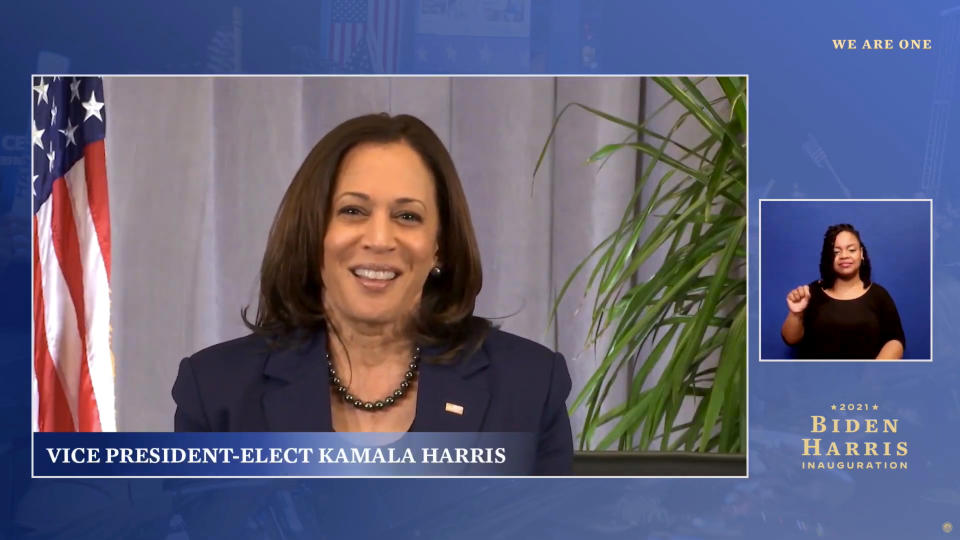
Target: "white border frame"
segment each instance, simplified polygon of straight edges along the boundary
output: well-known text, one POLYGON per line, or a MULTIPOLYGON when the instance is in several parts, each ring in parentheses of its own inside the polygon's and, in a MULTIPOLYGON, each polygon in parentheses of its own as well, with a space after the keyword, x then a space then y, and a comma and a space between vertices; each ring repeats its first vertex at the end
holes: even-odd
POLYGON ((933 278, 934 256, 933 198, 907 198, 893 199, 879 198, 875 199, 861 198, 798 199, 788 198, 758 199, 758 298, 758 361, 776 363, 860 363, 864 362, 899 363, 933 363, 933 299, 934 283, 933 278), (929 253, 930 257, 929 282, 930 301, 929 308, 929 326, 930 330, 929 341, 930 359, 910 359, 888 360, 866 359, 763 359, 762 339, 763 335, 762 298, 763 294, 762 281, 762 208, 764 202, 886 202, 890 203, 905 202, 926 202, 929 206, 929 253))
MULTIPOLYGON (((749 291, 750 261, 749 237, 750 225, 750 164, 749 157, 751 126, 750 101, 750 77, 748 73, 674 74, 653 73, 649 74, 621 73, 617 74, 532 74, 436 74, 258 74, 90 74, 78 73, 66 74, 32 73, 28 80, 31 89, 34 77, 166 78, 382 78, 581 78, 608 78, 697 77, 743 77, 746 82, 746 112, 747 118, 745 150, 746 159, 745 232, 747 290, 745 296, 748 318, 745 360, 746 377, 745 420, 747 424, 744 454, 746 471, 744 476, 633 476, 627 475, 605 476, 472 476, 468 475, 392 476, 339 475, 307 476, 282 475, 278 476, 115 476, 36 476, 34 466, 35 446, 31 420, 30 449, 30 479, 217 479, 227 481, 237 479, 411 479, 467 478, 488 479, 506 478, 513 479, 677 479, 750 479, 750 360, 751 342, 749 335, 750 296, 749 291)), ((30 100, 30 115, 31 127, 33 120, 33 95, 32 90, 27 93, 30 100)), ((31 294, 31 328, 35 319, 33 299, 31 294)), ((30 360, 32 364, 35 345, 32 331, 30 360)), ((34 169, 33 153, 31 149, 30 170, 34 169)), ((31 288, 34 280, 33 267, 31 262, 31 288)), ((31 236, 35 234, 33 222, 31 217, 31 236)), ((30 197, 32 217, 34 200, 30 197)), ((32 369, 28 383, 32 385, 32 369)), ((34 255, 31 241, 31 261, 34 255)), ((151 432, 127 432, 134 434, 151 432)), ((31 390, 31 410, 33 397, 31 390)))

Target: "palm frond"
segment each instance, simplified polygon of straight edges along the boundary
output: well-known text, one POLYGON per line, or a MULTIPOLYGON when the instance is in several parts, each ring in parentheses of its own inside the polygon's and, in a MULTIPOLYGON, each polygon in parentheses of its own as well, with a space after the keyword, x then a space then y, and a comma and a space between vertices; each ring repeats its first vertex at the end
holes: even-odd
POLYGON ((580 449, 606 449, 616 444, 620 450, 670 450, 743 452, 746 423, 746 278, 743 274, 746 258, 746 79, 723 77, 697 79, 653 77, 669 99, 650 116, 663 115, 681 105, 683 109, 666 133, 658 133, 646 123, 628 121, 581 103, 570 103, 558 114, 536 164, 539 169, 564 113, 573 106, 632 131, 624 140, 604 145, 586 159, 590 162, 604 161, 617 152, 635 152, 645 164, 616 229, 587 254, 565 281, 551 310, 551 323, 577 275, 589 274, 583 295, 592 298, 591 322, 585 347, 597 347, 603 338, 607 344, 598 367, 579 391, 570 410, 587 410, 579 436, 580 449), (696 145, 679 140, 677 132, 688 122, 696 122, 705 134, 696 145), (636 283, 638 269, 657 255, 665 258, 651 277, 636 283), (614 388, 626 388, 626 398, 617 404, 606 403, 614 388), (682 412, 692 399, 693 414, 682 412), (651 378, 657 367, 662 368, 659 378, 651 378), (608 431, 595 442, 602 426, 608 431))

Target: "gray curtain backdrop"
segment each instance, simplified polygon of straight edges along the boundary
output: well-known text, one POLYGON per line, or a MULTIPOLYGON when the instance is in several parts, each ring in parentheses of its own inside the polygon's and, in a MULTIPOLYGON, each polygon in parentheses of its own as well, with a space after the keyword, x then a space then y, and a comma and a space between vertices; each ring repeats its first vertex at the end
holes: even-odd
MULTIPOLYGON (((585 276, 578 279, 559 312, 558 323, 548 327, 550 307, 560 286, 579 261, 614 228, 636 183, 636 156, 621 151, 602 167, 584 164, 587 157, 602 145, 623 140, 627 130, 574 108, 560 120, 555 140, 533 185, 533 169, 556 115, 565 104, 576 100, 633 121, 640 117, 642 82, 639 78, 466 77, 212 78, 117 78, 105 79, 108 130, 107 152, 112 220, 112 321, 117 373, 118 423, 121 431, 169 431, 175 406, 169 394, 181 359, 201 348, 248 333, 240 318, 240 308, 256 301, 259 265, 274 212, 297 167, 315 142, 332 127, 351 117, 372 112, 409 113, 420 117, 435 130, 452 154, 466 191, 482 255, 484 282, 476 314, 492 318, 503 328, 564 353, 574 382, 570 403, 598 364, 600 354, 583 347, 589 320, 588 305, 578 312, 585 276)), ((662 104, 665 97, 651 90, 644 107, 648 112, 662 104)), ((575 434, 583 419, 580 410, 572 416, 575 434)))

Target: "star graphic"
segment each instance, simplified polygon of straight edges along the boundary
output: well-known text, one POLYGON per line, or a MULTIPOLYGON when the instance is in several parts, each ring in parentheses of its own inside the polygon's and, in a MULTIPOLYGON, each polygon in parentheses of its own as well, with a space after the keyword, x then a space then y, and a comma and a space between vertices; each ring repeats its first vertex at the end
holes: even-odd
POLYGON ((66 130, 62 129, 58 130, 60 133, 64 134, 67 140, 66 147, 69 147, 70 144, 76 145, 75 137, 74 132, 80 126, 78 125, 76 126, 72 125, 72 119, 68 118, 68 124, 66 130))
POLYGON ((32 127, 32 144, 36 145, 43 151, 42 141, 42 137, 45 130, 43 129, 38 129, 34 119, 32 127))
POLYGON ((49 145, 49 150, 46 155, 48 159, 49 165, 49 172, 53 173, 52 172, 56 155, 55 151, 52 148, 52 141, 49 145))
POLYGON ((37 195, 36 190, 36 181, 39 176, 40 175, 32 175, 31 188, 32 195, 35 199, 37 195))
POLYGON ((97 102, 94 91, 91 91, 90 99, 86 102, 82 102, 82 105, 86 111, 84 121, 92 117, 97 117, 102 123, 103 119, 100 112, 104 105, 102 102, 97 102))
POLYGON ((70 103, 75 99, 80 102, 81 100, 79 93, 79 87, 81 83, 81 80, 75 78, 70 84, 70 88, 71 94, 70 103))
POLYGON ((878 410, 878 405, 876 404, 874 404, 872 408, 874 409, 872 410, 878 410))
POLYGON ((37 93, 37 106, 41 101, 49 103, 47 95, 48 88, 48 84, 43 83, 43 79, 41 78, 39 83, 35 86, 33 86, 33 90, 37 93))
POLYGON ((50 123, 52 127, 53 126, 55 122, 58 110, 56 106, 56 103, 54 103, 51 108, 51 119, 50 123))
POLYGON ((446 54, 448 59, 454 61, 456 60, 457 52, 452 46, 448 46, 446 50, 446 54))
POLYGON ((831 407, 832 410, 836 410, 837 408, 838 407, 834 404, 832 404, 831 407))

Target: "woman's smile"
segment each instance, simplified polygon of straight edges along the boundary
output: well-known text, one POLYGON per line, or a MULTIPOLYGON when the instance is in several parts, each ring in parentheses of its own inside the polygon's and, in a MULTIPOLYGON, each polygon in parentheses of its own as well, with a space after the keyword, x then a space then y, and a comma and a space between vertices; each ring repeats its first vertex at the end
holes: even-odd
POLYGON ((361 285, 366 289, 373 291, 383 291, 392 285, 403 273, 395 266, 379 264, 361 264, 356 266, 351 267, 350 271, 361 285))

